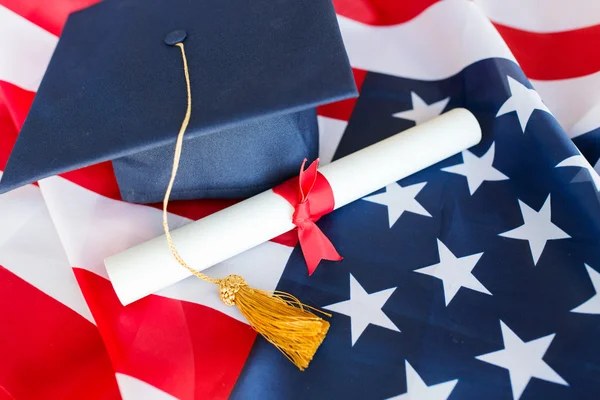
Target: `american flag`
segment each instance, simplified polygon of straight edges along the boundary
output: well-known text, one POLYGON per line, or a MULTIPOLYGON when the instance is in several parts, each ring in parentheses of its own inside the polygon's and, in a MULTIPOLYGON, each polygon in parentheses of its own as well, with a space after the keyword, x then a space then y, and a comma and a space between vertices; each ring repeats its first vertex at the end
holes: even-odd
MULTIPOLYGON (((307 371, 300 372, 250 328, 236 309, 222 305, 213 289, 193 277, 127 307, 120 306, 103 267, 103 258, 161 234, 160 211, 155 207, 121 202, 111 165, 105 163, 47 179, 0 197, 0 399, 168 399, 245 398, 555 399, 594 399, 600 397, 600 25, 600 4, 584 0, 417 0, 409 2, 386 0, 334 0, 339 24, 361 94, 359 98, 320 108, 321 161, 338 158, 455 108, 464 106, 475 114, 484 130, 481 144, 357 201, 321 219, 319 225, 345 258, 341 263, 325 262, 308 278, 299 248, 270 241, 209 270, 214 277, 239 272, 255 287, 284 290, 333 313, 330 332, 307 371)), ((91 4, 92 0, 0 0, 0 170, 4 165, 46 67, 68 13, 91 4)), ((174 204, 172 220, 182 223, 205 216, 229 204, 223 201, 193 201, 174 204)))

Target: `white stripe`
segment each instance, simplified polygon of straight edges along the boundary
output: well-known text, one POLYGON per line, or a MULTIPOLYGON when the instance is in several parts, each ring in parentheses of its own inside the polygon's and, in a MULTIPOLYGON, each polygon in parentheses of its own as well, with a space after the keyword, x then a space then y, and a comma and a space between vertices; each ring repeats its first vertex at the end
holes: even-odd
POLYGON ((320 165, 325 165, 331 162, 348 123, 345 121, 322 116, 318 116, 319 134, 319 149, 320 165))
POLYGON ((0 264, 10 271, 36 288, 60 302, 94 324, 94 320, 81 292, 57 234, 39 189, 31 184, 0 196, 0 220, 2 224, 0 231, 0 264))
POLYGON ((116 373, 116 378, 123 400, 177 400, 177 398, 143 381, 134 377, 120 373, 116 373))
POLYGON ((356 68, 419 80, 441 80, 456 74, 469 65, 481 60, 494 57, 504 58, 515 61, 513 55, 489 20, 478 7, 466 0, 445 0, 432 6, 415 18, 400 25, 376 27, 360 23, 342 16, 337 16, 351 65, 356 68))
POLYGON ((531 32, 546 33, 573 30, 600 24, 600 2, 596 0, 475 0, 474 3, 479 6, 490 19, 503 25, 531 32))
POLYGON ((578 136, 600 127, 600 72, 582 77, 562 80, 548 81, 531 80, 532 84, 538 92, 545 103, 571 138, 578 136))
POLYGON ((57 43, 57 37, 1 5, 0 7, 0 80, 8 82, 29 91, 36 91, 41 81, 57 43))
MULTIPOLYGON (((87 270, 108 279, 104 263, 105 258, 163 234, 161 211, 151 207, 110 199, 88 190, 60 177, 50 177, 39 182, 45 200, 69 260, 72 266, 87 270)), ((243 275, 251 285, 261 289, 274 291, 293 248, 269 242, 206 270, 210 276, 223 277, 231 273, 243 275)), ((218 290, 214 285, 200 281, 196 276, 162 290, 159 294, 166 297, 193 302, 213 308, 241 321, 247 323, 236 307, 225 306, 218 297, 218 290)), ((186 223, 188 219, 171 214, 169 220, 172 230, 186 223)))

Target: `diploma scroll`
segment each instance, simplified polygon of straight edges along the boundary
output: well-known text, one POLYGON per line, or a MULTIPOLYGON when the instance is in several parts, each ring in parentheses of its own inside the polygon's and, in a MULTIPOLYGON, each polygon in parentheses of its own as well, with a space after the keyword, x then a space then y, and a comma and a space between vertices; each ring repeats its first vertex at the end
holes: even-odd
MULTIPOLYGON (((465 109, 455 109, 424 123, 321 167, 319 171, 328 181, 332 190, 336 209, 458 153, 478 143, 481 139, 481 129, 474 115, 465 109)), ((269 190, 171 232, 173 241, 188 264, 199 271, 208 268, 295 228, 291 218, 295 210, 286 199, 269 190)), ((121 302, 127 305, 190 276, 190 272, 178 264, 170 252, 165 236, 163 235, 105 259, 105 265, 112 284, 121 302)))

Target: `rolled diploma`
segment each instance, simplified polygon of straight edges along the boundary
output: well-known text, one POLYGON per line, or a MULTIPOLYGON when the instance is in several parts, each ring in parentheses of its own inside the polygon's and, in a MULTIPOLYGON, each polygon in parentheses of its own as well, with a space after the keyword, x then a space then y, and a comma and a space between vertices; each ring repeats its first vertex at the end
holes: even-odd
MULTIPOLYGON (((474 115, 465 109, 455 109, 427 122, 400 133, 324 166, 319 169, 329 183, 333 191, 336 209, 458 153, 478 143, 481 139, 481 129, 474 115)), ((180 253, 189 265, 199 271, 203 270, 296 228, 292 223, 293 208, 284 198, 269 190, 173 231, 172 238, 180 253)), ((169 249, 166 239, 163 235, 105 259, 106 270, 120 300, 125 306, 188 277, 192 274, 176 262, 169 249)))

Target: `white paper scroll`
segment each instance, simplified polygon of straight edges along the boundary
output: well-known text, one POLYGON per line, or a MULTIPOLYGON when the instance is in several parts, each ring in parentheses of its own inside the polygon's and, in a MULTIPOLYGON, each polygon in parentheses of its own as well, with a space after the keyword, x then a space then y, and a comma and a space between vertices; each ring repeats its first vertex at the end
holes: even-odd
MULTIPOLYGON (((481 129, 475 117, 466 109, 455 109, 428 122, 412 128, 329 164, 319 169, 331 185, 334 195, 336 209, 447 158, 476 144, 481 140, 481 129)), ((174 231, 172 238, 182 256, 190 266, 201 271, 295 228, 291 221, 294 210, 284 198, 269 190, 174 231)), ((174 260, 164 235, 105 259, 105 263, 108 274, 120 301, 126 305, 186 278, 192 275, 174 260)))

